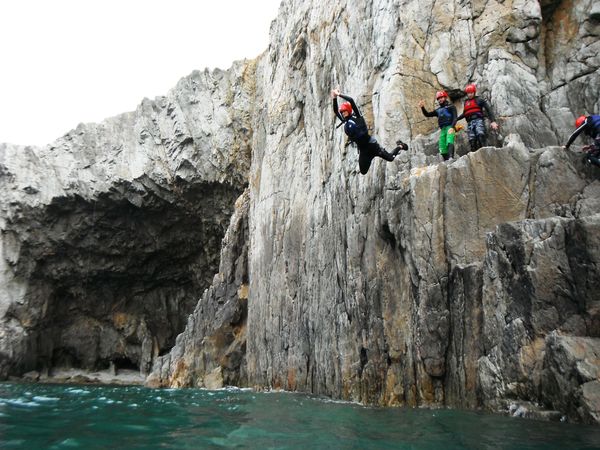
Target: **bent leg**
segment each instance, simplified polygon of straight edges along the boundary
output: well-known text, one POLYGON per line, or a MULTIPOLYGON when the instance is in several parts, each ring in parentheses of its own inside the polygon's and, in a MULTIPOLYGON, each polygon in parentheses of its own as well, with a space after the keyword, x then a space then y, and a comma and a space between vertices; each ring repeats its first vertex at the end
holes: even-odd
POLYGON ((372 156, 377 156, 391 162, 395 159, 395 155, 390 153, 382 147, 379 144, 373 137, 369 143, 369 150, 372 156))
POLYGON ((365 175, 368 171, 370 167, 373 157, 369 151, 368 147, 359 147, 359 167, 361 175, 365 175))

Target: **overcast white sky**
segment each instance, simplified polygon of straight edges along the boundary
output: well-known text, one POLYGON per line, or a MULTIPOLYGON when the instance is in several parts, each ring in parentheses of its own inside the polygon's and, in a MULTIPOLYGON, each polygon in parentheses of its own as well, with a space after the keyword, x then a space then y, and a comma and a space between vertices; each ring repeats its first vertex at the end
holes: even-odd
POLYGON ((108 117, 134 110, 144 97, 163 95, 182 77, 197 69, 220 67, 227 70, 234 60, 256 57, 267 48, 270 23, 276 17, 280 0, 1 0, 0 8, 0 142, 33 145, 48 144, 83 122, 99 122, 108 117))

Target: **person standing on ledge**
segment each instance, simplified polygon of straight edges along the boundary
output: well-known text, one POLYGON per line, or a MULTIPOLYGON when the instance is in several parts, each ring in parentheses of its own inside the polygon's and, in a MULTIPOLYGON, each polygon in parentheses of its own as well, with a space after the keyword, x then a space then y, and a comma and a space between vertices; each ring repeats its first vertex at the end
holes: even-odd
POLYGON ((486 100, 480 97, 476 96, 476 85, 470 84, 465 87, 465 92, 467 95, 467 99, 464 104, 463 113, 457 117, 453 125, 458 121, 465 118, 467 122, 468 135, 471 151, 475 151, 482 147, 487 145, 487 135, 484 120, 484 111, 490 121, 490 127, 494 130, 498 130, 498 125, 494 117, 492 109, 486 100))
POLYGON ((382 147, 379 144, 374 138, 370 136, 368 128, 364 119, 353 99, 349 96, 342 94, 338 88, 331 91, 331 96, 333 100, 333 109, 336 116, 344 125, 344 130, 350 142, 356 143, 359 153, 359 165, 360 173, 364 175, 368 172, 372 161, 376 156, 392 162, 401 150, 408 150, 408 145, 399 140, 396 142, 397 146, 391 154, 382 147), (338 96, 347 101, 338 107, 338 96))
POLYGON ((454 158, 454 150, 455 130, 453 126, 457 116, 456 108, 449 100, 448 94, 444 91, 437 91, 436 97, 439 107, 430 113, 425 108, 425 101, 420 99, 419 106, 424 116, 429 117, 437 117, 440 130, 439 145, 439 152, 445 161, 454 158))

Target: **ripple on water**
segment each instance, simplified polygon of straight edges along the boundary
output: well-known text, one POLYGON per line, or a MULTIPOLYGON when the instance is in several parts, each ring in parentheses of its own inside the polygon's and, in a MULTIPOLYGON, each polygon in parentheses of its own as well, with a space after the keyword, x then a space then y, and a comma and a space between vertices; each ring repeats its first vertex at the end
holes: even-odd
POLYGON ((60 448, 77 448, 81 447, 80 443, 75 439, 71 438, 69 438, 62 441, 58 444, 50 448, 62 449, 60 448))
POLYGON ((442 448, 446 449, 483 448, 510 450, 528 448, 556 448, 567 449, 600 448, 600 432, 597 428, 562 424, 540 423, 459 411, 367 408, 350 403, 294 394, 272 393, 268 394, 194 390, 160 391, 102 387, 29 386, 0 384, 0 429, 0 448, 10 448, 14 450, 87 448, 174 448, 239 447, 264 448, 281 446, 292 449, 321 448, 442 448))
POLYGON ((40 404, 25 398, 9 399, 0 398, 0 405, 8 405, 20 407, 38 407, 41 405, 40 404))
POLYGON ((32 399, 37 402, 55 402, 60 400, 60 398, 54 397, 38 396, 34 396, 32 399))
POLYGON ((69 388, 64 391, 70 394, 81 395, 86 395, 92 393, 89 391, 84 389, 74 388, 69 388))

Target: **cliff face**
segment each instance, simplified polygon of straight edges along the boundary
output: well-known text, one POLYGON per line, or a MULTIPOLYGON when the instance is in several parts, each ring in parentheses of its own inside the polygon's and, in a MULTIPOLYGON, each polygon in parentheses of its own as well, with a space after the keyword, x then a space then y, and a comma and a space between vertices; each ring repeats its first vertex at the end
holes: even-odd
MULTIPOLYGON (((271 45, 265 79, 275 86, 266 111, 283 113, 270 119, 279 126, 267 130, 267 153, 253 152, 251 186, 247 369, 250 384, 303 390, 378 404, 434 404, 503 406, 504 402, 530 400, 566 412, 553 398, 562 397, 556 386, 567 385, 580 397, 568 412, 574 417, 595 415, 595 392, 585 397, 577 371, 582 360, 598 368, 594 353, 576 353, 561 341, 563 334, 578 342, 579 336, 597 336, 598 232, 597 174, 581 166, 579 157, 552 146, 567 139, 575 113, 598 110, 599 21, 592 2, 557 3, 519 2, 368 2, 363 5, 286 2, 272 32, 283 45, 271 45), (420 97, 430 98, 438 85, 456 94, 469 81, 475 81, 501 117, 501 135, 495 139, 500 148, 479 150, 451 164, 434 164, 435 140, 429 137, 412 139, 412 151, 394 163, 376 162, 366 177, 357 174, 356 152, 344 150, 342 132, 334 130, 327 89, 338 84, 358 99, 374 125, 374 132, 384 144, 433 132, 431 120, 423 118, 416 105, 420 97), (552 366, 567 365, 569 376, 552 366), (567 351, 550 351, 556 345, 567 351)), ((582 379, 597 389, 596 370, 582 379)))
POLYGON ((246 108, 254 91, 254 64, 238 64, 227 72, 195 73, 184 79, 165 97, 144 101, 137 110, 96 124, 81 125, 48 147, 38 148, 1 145, 0 154, 2 210, 0 216, 2 230, 0 268, 0 376, 73 367, 84 369, 126 368, 149 372, 154 357, 169 350, 197 301, 197 294, 209 286, 218 267, 220 246, 237 198, 244 189, 250 161, 250 116, 246 108))
MULTIPOLYGON (((214 386, 233 384, 306 391, 369 403, 504 408, 517 404, 539 404, 551 414, 587 421, 598 420, 599 386, 600 188, 597 168, 583 166, 581 155, 558 148, 571 131, 575 115, 600 111, 600 10, 594 1, 415 1, 323 2, 285 0, 272 27, 270 48, 255 62, 236 65, 230 71, 209 74, 194 88, 199 73, 179 82, 171 106, 141 105, 135 119, 151 129, 120 125, 128 132, 87 131, 81 134, 122 143, 130 159, 150 158, 146 145, 166 150, 133 176, 124 177, 153 198, 175 196, 179 189, 198 193, 181 203, 163 200, 170 208, 167 215, 191 217, 173 221, 184 230, 208 221, 220 229, 245 181, 248 190, 238 199, 216 268, 217 254, 200 255, 206 237, 222 235, 201 231, 184 246, 189 254, 165 240, 157 266, 189 279, 202 274, 204 283, 155 282, 156 290, 123 292, 122 297, 137 308, 176 283, 178 298, 188 305, 216 271, 170 354, 156 358, 149 385, 214 386), (438 160, 434 121, 423 117, 416 103, 443 86, 457 101, 466 83, 474 82, 493 106, 501 127, 491 146, 470 154, 463 132, 458 139, 460 159, 448 164, 438 160), (343 131, 336 129, 328 91, 337 85, 355 98, 384 147, 402 137, 412 148, 391 163, 376 159, 366 177, 358 174, 356 149, 343 146, 343 131), (200 208, 223 205, 224 189, 231 195, 221 215, 200 208), (179 183, 174 189, 158 165, 170 167, 179 183), (177 259, 185 255, 194 263, 187 266, 177 259)), ((141 273, 137 283, 116 283, 114 290, 147 287, 149 278, 139 262, 148 245, 142 240, 136 252, 116 245, 131 263, 119 267, 118 274, 141 273)), ((5 256, 17 288, 27 290, 40 279, 57 283, 56 273, 43 271, 20 251, 14 251, 30 270, 23 276, 5 256)), ((82 270, 63 287, 75 285, 86 299, 101 283, 82 285, 82 270)), ((13 349, 28 339, 14 340, 0 333, 0 349, 13 349)), ((35 248, 18 231, 14 248, 35 248)), ((93 144, 89 148, 103 149, 114 162, 119 149, 93 144)), ((115 196, 111 183, 96 196, 115 196)), ((7 323, 27 328, 12 312, 7 323)), ((91 179, 80 178, 82 191, 91 190, 91 179)), ((117 198, 129 200, 131 189, 121 189, 117 198)), ((143 318, 146 323, 157 316, 149 308, 143 318)), ((2 304, 20 304, 15 294, 2 304)), ((113 296, 96 303, 114 306, 113 296)), ((70 155, 72 143, 56 153, 70 155)), ((35 302, 26 301, 22 309, 30 312, 35 302)), ((14 355, 4 367, 16 367, 14 355)), ((140 203, 139 212, 153 211, 140 203)))

